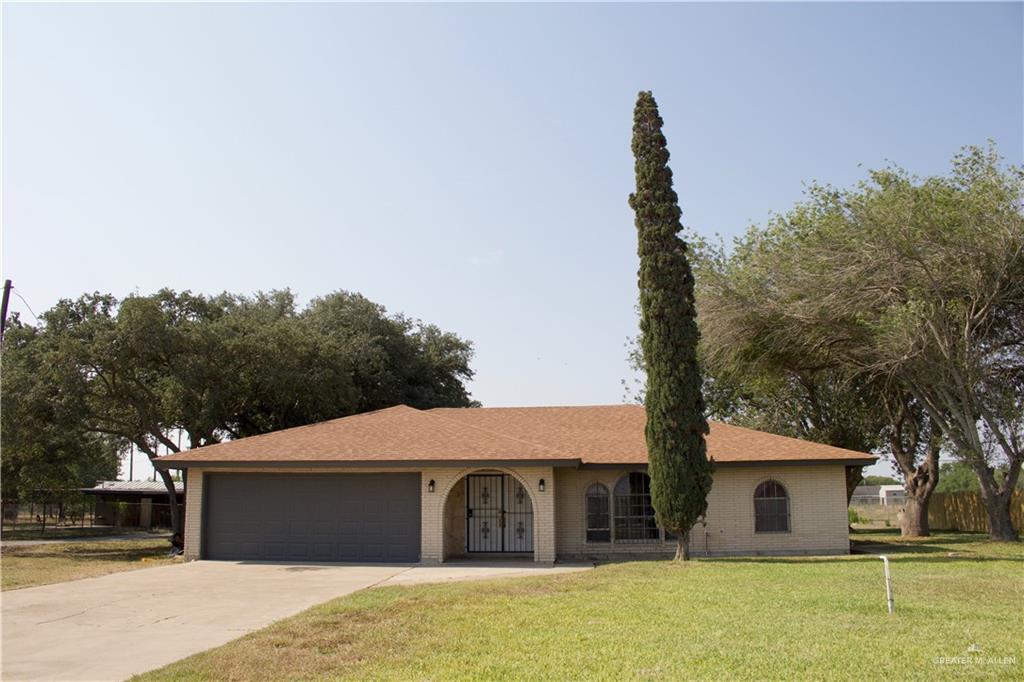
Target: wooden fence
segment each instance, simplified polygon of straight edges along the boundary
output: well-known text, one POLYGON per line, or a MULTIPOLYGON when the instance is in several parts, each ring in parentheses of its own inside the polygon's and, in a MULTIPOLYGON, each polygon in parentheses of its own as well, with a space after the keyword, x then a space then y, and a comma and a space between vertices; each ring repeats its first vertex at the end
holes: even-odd
MULTIPOLYGON (((974 532, 988 532, 987 515, 979 493, 963 491, 962 492, 934 493, 930 501, 928 518, 932 530, 948 530, 974 532)), ((1020 533, 1024 527, 1024 495, 1019 491, 1014 493, 1011 503, 1011 518, 1014 528, 1020 533)))

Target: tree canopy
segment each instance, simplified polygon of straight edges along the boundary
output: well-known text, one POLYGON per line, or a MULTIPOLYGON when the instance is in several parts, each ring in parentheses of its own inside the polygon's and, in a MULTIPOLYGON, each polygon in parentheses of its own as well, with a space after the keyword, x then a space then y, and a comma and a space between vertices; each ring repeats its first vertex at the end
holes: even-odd
MULTIPOLYGON (((980 492, 979 479, 970 466, 964 462, 955 460, 941 463, 940 468, 941 473, 939 484, 935 491, 945 493, 952 492, 980 492)), ((995 478, 1001 483, 1005 472, 1001 470, 995 470, 995 478)), ((1018 491, 1024 490, 1024 478, 1019 477, 1016 486, 1018 491)))
POLYGON ((1024 187, 1022 169, 1003 169, 994 149, 971 148, 955 157, 950 175, 918 179, 895 167, 871 172, 868 180, 847 191, 813 184, 807 200, 762 228, 752 228, 719 263, 723 264, 711 304, 701 309, 705 335, 735 341, 708 349, 709 363, 775 364, 793 371, 836 371, 845 386, 858 386, 885 417, 886 444, 906 476, 908 488, 930 493, 939 477, 938 454, 943 442, 977 474, 994 538, 1016 538, 1008 516, 1009 497, 1024 459, 1022 388, 1024 384, 1024 219, 1020 213, 1024 187))
POLYGON ((871 486, 892 485, 896 485, 900 483, 897 480, 889 476, 871 475, 863 477, 863 484, 871 486))
MULTIPOLYGON (((155 458, 159 446, 174 453, 180 448, 172 433, 184 432, 188 448, 405 403, 418 408, 473 405, 465 384, 471 377, 472 343, 432 325, 388 311, 358 294, 341 291, 315 299, 300 310, 291 291, 275 291, 248 296, 225 294, 211 296, 163 290, 151 295, 132 295, 121 300, 99 292, 60 302, 42 315, 38 328, 18 323, 4 339, 4 484, 23 491, 34 486, 43 469, 63 481, 79 481, 96 470, 90 462, 103 461, 108 476, 117 450, 133 446, 155 458), (64 472, 60 464, 64 456, 78 464, 64 472), (15 462, 47 464, 33 469, 15 462)), ((169 491, 173 483, 164 475, 169 491)))
POLYGON ((74 400, 65 400, 40 379, 47 371, 47 359, 38 340, 40 329, 22 323, 16 317, 9 321, 4 337, 5 351, 2 355, 3 390, 0 394, 0 427, 3 448, 1 480, 3 499, 33 499, 39 495, 43 501, 62 491, 93 485, 95 481, 115 477, 118 469, 118 448, 114 440, 104 435, 88 431, 74 400))

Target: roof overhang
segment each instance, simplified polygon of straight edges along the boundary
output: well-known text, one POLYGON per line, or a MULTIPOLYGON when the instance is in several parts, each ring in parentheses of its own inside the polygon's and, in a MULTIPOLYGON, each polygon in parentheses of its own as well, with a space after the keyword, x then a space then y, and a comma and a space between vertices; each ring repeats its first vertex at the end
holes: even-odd
POLYGON ((715 462, 715 467, 749 467, 770 465, 771 466, 788 466, 821 465, 868 466, 876 463, 877 458, 830 459, 778 460, 740 461, 715 462))
MULTIPOLYGON (((714 462, 715 468, 774 466, 831 465, 864 466, 873 464, 878 460, 875 458, 859 458, 855 459, 816 459, 794 460, 755 460, 714 462)), ((628 462, 621 463, 582 463, 580 469, 621 469, 625 468, 644 469, 648 468, 648 463, 628 462)))
MULTIPOLYGON (((403 468, 424 469, 446 467, 497 467, 508 468, 520 466, 566 468, 601 469, 647 469, 647 462, 631 462, 585 463, 578 459, 522 459, 502 460, 492 459, 414 460, 314 460, 310 461, 292 460, 263 461, 259 460, 170 460, 153 462, 157 470, 178 470, 192 468, 208 468, 229 469, 233 468, 306 469, 385 468, 403 468)), ((875 463, 877 458, 859 458, 855 459, 759 460, 715 462, 715 468, 771 466, 838 465, 851 466, 867 466, 875 463)))
MULTIPOLYGON (((159 490, 154 489, 146 490, 113 490, 91 489, 79 489, 83 494, 88 495, 111 497, 125 496, 126 497, 153 496, 160 497, 168 495, 167 489, 159 490)), ((179 496, 185 495, 185 489, 174 491, 179 496)))
POLYGON ((160 470, 169 470, 195 468, 278 468, 282 469, 353 468, 411 468, 415 469, 463 467, 499 467, 534 466, 561 468, 579 468, 582 460, 578 459, 540 459, 524 460, 520 459, 508 460, 487 459, 469 460, 464 459, 448 460, 317 460, 312 461, 288 460, 261 461, 257 460, 244 461, 240 460, 175 460, 154 462, 154 467, 160 470))

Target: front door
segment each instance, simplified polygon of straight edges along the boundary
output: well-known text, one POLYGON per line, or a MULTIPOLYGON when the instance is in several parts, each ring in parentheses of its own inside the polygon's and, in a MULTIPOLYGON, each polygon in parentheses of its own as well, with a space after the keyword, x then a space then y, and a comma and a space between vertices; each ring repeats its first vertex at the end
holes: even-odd
POLYGON ((533 552, 533 513, 531 499, 522 484, 513 477, 506 474, 474 474, 466 477, 467 523, 467 550, 472 553, 491 552, 533 552))

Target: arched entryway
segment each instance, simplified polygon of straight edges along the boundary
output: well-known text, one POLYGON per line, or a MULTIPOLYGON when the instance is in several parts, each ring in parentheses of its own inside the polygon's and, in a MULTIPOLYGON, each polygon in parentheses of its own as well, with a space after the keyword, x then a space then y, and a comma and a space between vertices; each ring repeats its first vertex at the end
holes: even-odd
POLYGON ((534 511, 535 505, 529 486, 515 473, 507 470, 493 469, 468 472, 457 480, 448 491, 444 506, 444 560, 460 558, 489 557, 534 557, 536 521, 534 511))

